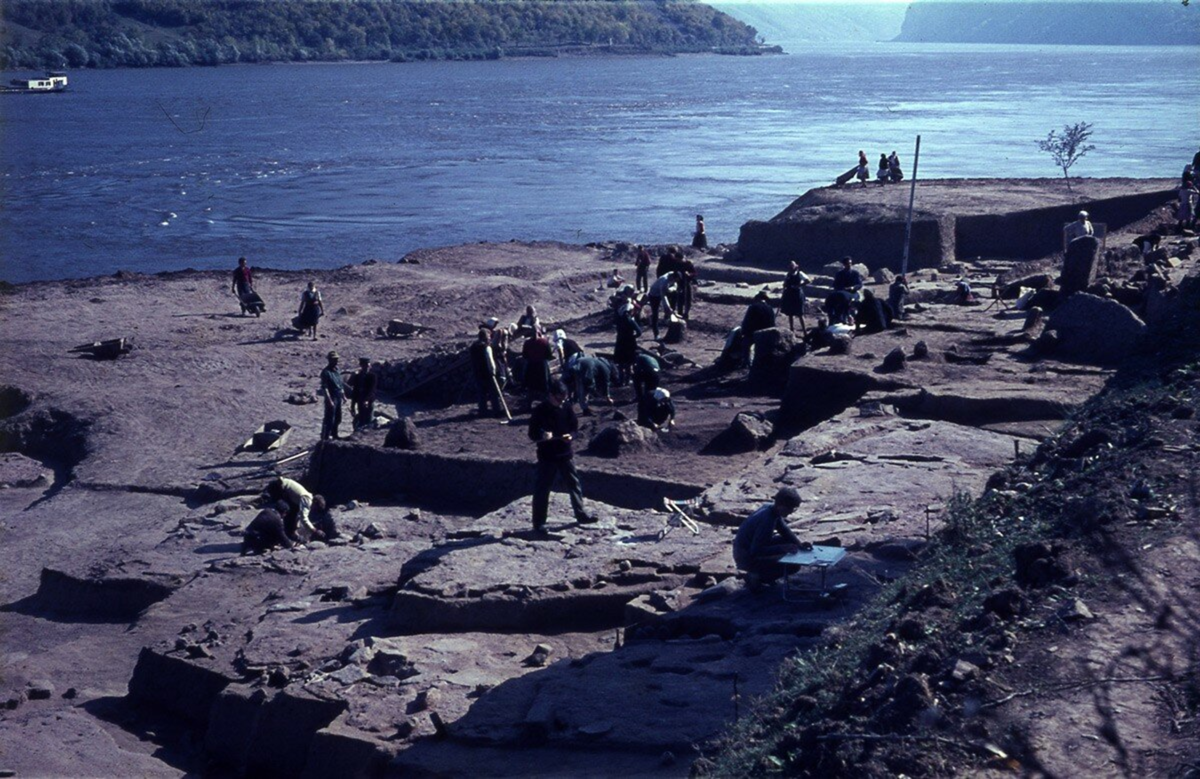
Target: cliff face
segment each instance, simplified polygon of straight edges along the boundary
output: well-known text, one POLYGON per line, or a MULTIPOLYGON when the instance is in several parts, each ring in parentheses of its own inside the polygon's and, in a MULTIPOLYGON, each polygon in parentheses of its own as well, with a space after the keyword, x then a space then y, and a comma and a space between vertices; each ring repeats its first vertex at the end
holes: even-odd
POLYGON ((917 2, 909 6, 897 41, 947 43, 1128 45, 1200 45, 1200 16, 1195 8, 1184 7, 1180 3, 1112 2, 1075 3, 1039 2, 985 3, 917 2))

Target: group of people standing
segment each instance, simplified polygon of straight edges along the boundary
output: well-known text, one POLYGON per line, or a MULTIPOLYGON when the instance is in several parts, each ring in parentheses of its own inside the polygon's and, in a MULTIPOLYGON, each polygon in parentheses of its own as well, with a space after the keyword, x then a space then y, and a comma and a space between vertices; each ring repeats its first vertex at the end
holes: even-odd
MULTIPOLYGON (((903 180, 904 176, 900 161, 897 153, 894 149, 890 155, 880 154, 879 160, 876 172, 876 181, 880 184, 897 183, 903 180)), ((840 187, 849 182, 852 178, 858 180, 862 187, 866 187, 871 178, 870 164, 867 155, 864 150, 859 150, 857 164, 836 180, 835 185, 840 187)))

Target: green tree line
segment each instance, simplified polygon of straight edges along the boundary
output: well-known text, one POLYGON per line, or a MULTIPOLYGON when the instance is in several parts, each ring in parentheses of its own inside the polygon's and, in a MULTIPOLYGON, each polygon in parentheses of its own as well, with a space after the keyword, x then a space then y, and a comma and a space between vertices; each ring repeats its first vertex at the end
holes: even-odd
POLYGON ((215 0, 8 0, 0 5, 0 67, 15 69, 213 65, 242 62, 443 59, 486 59, 517 55, 552 55, 566 50, 679 53, 709 51, 753 54, 766 50, 756 45, 756 30, 702 3, 649 0, 215 0))

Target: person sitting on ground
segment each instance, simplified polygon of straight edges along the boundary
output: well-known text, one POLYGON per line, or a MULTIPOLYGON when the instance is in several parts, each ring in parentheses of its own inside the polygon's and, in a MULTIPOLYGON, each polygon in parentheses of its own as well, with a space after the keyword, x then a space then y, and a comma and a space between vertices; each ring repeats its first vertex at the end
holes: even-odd
POLYGON ((824 305, 825 312, 829 317, 831 324, 853 324, 857 306, 864 283, 861 273, 853 268, 853 257, 847 256, 841 259, 842 268, 836 273, 833 279, 834 292, 826 298, 824 305))
POLYGON ((634 360, 633 367, 633 383, 635 398, 641 400, 643 396, 658 388, 661 374, 661 364, 657 358, 645 350, 639 350, 634 360))
POLYGON ((374 419, 374 406, 377 394, 378 382, 378 377, 371 369, 371 363, 369 357, 360 357, 359 364, 359 371, 351 377, 351 391, 350 395, 351 403, 352 425, 356 430, 370 425, 374 419))
POLYGON ((306 537, 323 538, 323 533, 312 521, 311 516, 315 509, 320 513, 324 513, 325 503, 323 497, 311 493, 295 480, 283 477, 277 477, 268 484, 265 492, 267 499, 273 503, 284 502, 286 506, 286 512, 283 517, 285 531, 288 537, 297 542, 303 541, 306 537))
POLYGON ((613 268, 609 276, 606 284, 608 288, 615 289, 621 287, 624 283, 624 277, 619 272, 618 268, 613 268))
POLYGON ((519 319, 516 324, 516 336, 527 338, 543 335, 544 331, 542 324, 533 305, 528 305, 525 312, 519 319))
POLYGON ((695 218, 695 228, 692 243, 692 247, 701 250, 707 250, 708 246, 704 220, 702 215, 697 214, 695 218))
POLYGON ((889 177, 891 182, 896 183, 900 182, 904 178, 899 158, 896 151, 894 150, 888 158, 889 177))
POLYGON ((651 392, 647 392, 638 399, 638 416, 637 423, 641 426, 656 431, 671 430, 675 424, 676 408, 669 391, 660 387, 651 392))
POLYGON ((635 281, 636 291, 643 292, 649 290, 648 275, 651 259, 649 252, 644 246, 640 245, 637 248, 637 257, 635 261, 635 281))
POLYGON ((297 327, 301 330, 302 336, 306 331, 310 332, 313 340, 317 340, 317 327, 320 319, 324 314, 323 301, 314 281, 310 281, 302 294, 297 315, 297 327))
POLYGON ((1089 220, 1089 215, 1087 211, 1081 210, 1078 214, 1076 221, 1065 226, 1064 231, 1064 253, 1071 241, 1081 237, 1094 235, 1094 229, 1092 224, 1089 220))
POLYGON ((476 342, 469 347, 469 360, 476 385, 478 400, 478 414, 484 417, 490 404, 494 416, 502 416, 500 390, 497 366, 491 345, 491 332, 485 328, 479 329, 476 342))
POLYGON ((658 339, 659 335, 658 323, 660 309, 664 311, 664 317, 669 323, 670 317, 674 312, 669 301, 669 293, 675 289, 677 281, 676 271, 671 271, 655 280, 647 296, 651 311, 651 324, 654 338, 658 339))
POLYGON ((910 291, 905 274, 901 274, 896 276, 889 287, 888 298, 888 305, 892 312, 894 319, 901 320, 905 319, 904 306, 910 291))
POLYGON ((769 294, 765 288, 758 293, 745 311, 740 328, 740 335, 743 359, 748 360, 756 333, 776 326, 775 312, 770 303, 769 294))
POLYGON ((261 554, 277 547, 288 549, 292 548, 295 542, 287 535, 283 516, 289 511, 286 501, 277 501, 271 506, 262 509, 244 530, 241 551, 241 555, 261 554))
POLYGON ((589 399, 595 397, 609 405, 613 403, 610 387, 616 382, 616 368, 607 360, 599 357, 581 356, 573 361, 571 374, 575 382, 575 395, 583 415, 590 415, 589 399))
POLYGON ((525 386, 528 394, 527 401, 531 407, 534 402, 544 398, 550 379, 550 362, 553 356, 553 349, 549 340, 542 334, 527 338, 522 348, 522 355, 525 366, 524 372, 525 386))
POLYGON ((789 330, 794 331, 794 318, 799 317, 801 323, 802 335, 806 336, 807 330, 804 318, 804 308, 806 300, 804 286, 811 283, 811 278, 801 270, 795 261, 791 261, 789 269, 784 281, 783 290, 780 306, 780 312, 788 316, 789 330))
POLYGON ((613 356, 613 360, 617 367, 619 384, 623 386, 630 379, 630 374, 638 349, 638 339, 643 332, 641 327, 634 318, 632 304, 628 304, 618 312, 616 323, 616 338, 613 356))
POLYGON ((584 503, 581 483, 573 463, 572 439, 578 428, 578 420, 571 406, 565 402, 568 392, 563 382, 555 380, 549 387, 547 399, 536 407, 531 414, 528 432, 529 438, 537 444, 537 460, 532 505, 532 522, 534 533, 541 538, 549 535, 546 526, 548 515, 550 491, 557 477, 565 479, 573 512, 577 522, 581 524, 593 523, 597 520, 586 512, 584 503))
POLYGON ((756 592, 763 584, 770 584, 786 574, 786 569, 779 561, 780 557, 804 548, 811 549, 811 545, 800 541, 784 520, 800 506, 801 500, 799 492, 793 487, 783 487, 776 494, 772 503, 757 510, 742 522, 733 540, 733 556, 737 568, 746 574, 745 580, 748 588, 756 592))
POLYGON ((837 291, 844 291, 855 294, 863 288, 864 280, 860 272, 853 267, 853 258, 845 255, 840 262, 842 267, 835 274, 833 278, 833 288, 837 291))

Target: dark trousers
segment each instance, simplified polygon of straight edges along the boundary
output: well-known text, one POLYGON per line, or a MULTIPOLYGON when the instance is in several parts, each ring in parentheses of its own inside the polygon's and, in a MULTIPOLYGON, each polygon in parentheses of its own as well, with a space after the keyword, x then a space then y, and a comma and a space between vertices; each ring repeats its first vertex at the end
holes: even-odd
POLYGON ((680 311, 681 318, 687 320, 689 316, 693 300, 692 282, 688 281, 682 285, 680 296, 681 296, 680 311))
POLYGON ((793 551, 794 547, 786 543, 772 543, 754 552, 735 548, 734 553, 735 563, 738 568, 748 573, 754 573, 759 575, 764 583, 770 583, 786 575, 786 566, 778 562, 779 558, 793 551))
POLYGON ((648 266, 644 268, 639 268, 636 270, 635 281, 635 287, 637 291, 646 291, 649 289, 648 278, 648 266))
POLYGON ((321 439, 324 440, 331 438, 335 439, 339 438, 338 431, 341 422, 342 408, 342 403, 338 402, 333 404, 326 403, 324 410, 324 415, 322 427, 321 439))
POLYGON ((573 512, 577 519, 585 516, 581 483, 571 458, 554 460, 538 460, 536 464, 536 473, 533 495, 532 522, 535 529, 544 527, 548 514, 550 492, 557 476, 562 476, 566 484, 573 512))
POLYGON ((501 416, 500 400, 498 393, 498 382, 496 378, 490 376, 484 377, 476 377, 478 397, 478 411, 480 415, 486 414, 489 404, 495 416, 501 416))
POLYGON ((661 297, 649 296, 648 300, 651 310, 651 319, 652 331, 655 338, 658 338, 658 328, 659 310, 663 300, 661 297))
POLYGON ((371 424, 374 418, 374 401, 368 402, 357 402, 357 413, 354 418, 353 423, 355 429, 361 428, 371 424))

